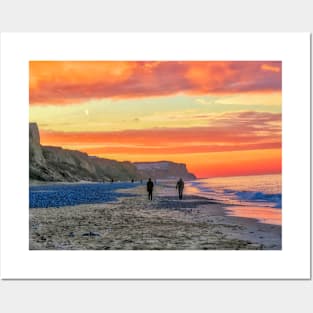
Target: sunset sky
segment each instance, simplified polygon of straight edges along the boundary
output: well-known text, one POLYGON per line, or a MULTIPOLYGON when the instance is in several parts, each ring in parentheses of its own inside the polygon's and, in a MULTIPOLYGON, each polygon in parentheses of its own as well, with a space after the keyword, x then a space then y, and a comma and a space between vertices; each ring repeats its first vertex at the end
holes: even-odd
POLYGON ((38 123, 42 144, 83 151, 89 154, 117 160, 140 161, 154 161, 167 160, 186 164, 189 171, 199 177, 228 176, 258 174, 281 173, 281 109, 282 95, 281 62, 255 61, 204 61, 162 62, 88 61, 30 61, 30 121, 38 123))

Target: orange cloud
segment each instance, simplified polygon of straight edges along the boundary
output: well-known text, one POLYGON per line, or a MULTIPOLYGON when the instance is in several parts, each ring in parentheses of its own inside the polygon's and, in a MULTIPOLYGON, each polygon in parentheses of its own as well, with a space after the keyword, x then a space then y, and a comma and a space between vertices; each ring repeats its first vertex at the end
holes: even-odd
POLYGON ((37 104, 49 102, 53 104, 61 104, 76 101, 80 102, 93 96, 93 92, 96 99, 101 93, 101 85, 106 86, 117 85, 127 80, 132 74, 135 63, 131 62, 87 61, 31 61, 29 65, 30 69, 29 83, 30 85, 30 104, 37 104))
POLYGON ((281 67, 279 66, 272 66, 268 64, 262 64, 261 67, 262 70, 266 71, 270 71, 278 73, 281 71, 281 67))
MULTIPOLYGON (((267 141, 280 140, 281 136, 281 114, 277 113, 260 112, 246 111, 248 112, 226 113, 222 114, 213 120, 208 115, 208 126, 184 128, 157 128, 129 130, 105 132, 65 132, 41 131, 42 143, 49 144, 56 142, 61 145, 66 144, 81 144, 85 143, 98 145, 115 144, 158 146, 161 144, 176 144, 197 143, 201 142, 210 143, 223 143, 228 142, 232 144, 255 143, 267 141)), ((205 115, 201 115, 201 119, 205 119, 205 115)), ((199 117, 200 116, 196 115, 190 119, 199 117)))
MULTIPOLYGON (((209 122, 207 126, 184 128, 157 128, 104 132, 58 132, 41 130, 40 134, 42 144, 47 145, 62 146, 66 148, 78 149, 93 155, 118 154, 122 155, 126 158, 131 154, 148 154, 152 155, 190 153, 203 153, 229 151, 251 150, 277 148, 281 148, 281 114, 277 114, 262 112, 251 112, 228 113, 222 114, 213 121, 208 117, 209 122)), ((200 115, 203 120, 205 115, 200 115)))
POLYGON ((277 142, 273 142, 250 144, 232 144, 216 145, 212 145, 209 143, 205 145, 188 145, 184 146, 182 145, 174 147, 166 145, 167 146, 147 146, 143 147, 137 146, 126 147, 120 146, 98 147, 80 147, 80 150, 90 155, 100 155, 104 156, 107 154, 123 154, 125 159, 127 155, 133 154, 138 155, 144 155, 148 154, 153 155, 174 154, 189 153, 204 153, 232 151, 249 150, 264 149, 277 148, 281 148, 281 144, 278 140, 277 142))
POLYGON ((29 68, 30 105, 37 105, 52 104, 56 105, 80 103, 91 99, 108 98, 133 98, 172 95, 179 93, 192 94, 226 94, 248 92, 262 92, 281 91, 281 62, 245 61, 188 61, 184 62, 164 61, 159 62, 109 61, 30 61, 29 68))

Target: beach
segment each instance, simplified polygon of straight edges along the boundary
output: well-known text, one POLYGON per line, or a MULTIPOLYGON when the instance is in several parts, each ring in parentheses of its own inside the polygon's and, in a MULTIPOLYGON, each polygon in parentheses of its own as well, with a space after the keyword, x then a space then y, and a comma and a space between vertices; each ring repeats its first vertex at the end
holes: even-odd
POLYGON ((179 200, 175 188, 175 184, 168 182, 162 182, 155 185, 153 201, 148 201, 145 184, 135 186, 134 188, 119 190, 120 193, 126 193, 125 197, 120 197, 115 201, 91 204, 83 204, 72 206, 41 208, 30 208, 29 219, 29 250, 36 250, 191 250, 281 250, 281 225, 260 223, 257 219, 227 215, 227 205, 202 197, 189 194, 185 194, 183 200, 179 200))

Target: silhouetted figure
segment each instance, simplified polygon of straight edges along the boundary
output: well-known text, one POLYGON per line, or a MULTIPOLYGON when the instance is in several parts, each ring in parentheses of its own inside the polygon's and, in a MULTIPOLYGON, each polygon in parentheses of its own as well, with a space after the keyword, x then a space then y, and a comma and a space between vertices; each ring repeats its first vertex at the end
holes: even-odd
POLYGON ((148 199, 151 200, 152 200, 152 196, 153 190, 154 185, 151 179, 150 177, 147 183, 148 199))
POLYGON ((183 197, 184 182, 181 177, 177 182, 176 187, 177 190, 178 188, 179 198, 180 199, 184 198, 183 197))
POLYGON ((131 179, 131 182, 134 183, 134 179, 131 179))
POLYGON ((113 177, 111 180, 111 183, 115 182, 114 181, 113 177))

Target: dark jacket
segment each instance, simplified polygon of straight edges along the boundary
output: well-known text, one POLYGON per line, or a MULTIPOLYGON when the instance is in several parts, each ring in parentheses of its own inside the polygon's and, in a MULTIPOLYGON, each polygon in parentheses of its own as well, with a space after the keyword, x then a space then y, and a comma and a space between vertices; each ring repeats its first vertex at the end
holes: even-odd
POLYGON ((154 185, 152 181, 148 181, 147 184, 147 190, 148 192, 153 190, 153 187, 154 185))
POLYGON ((179 190, 183 190, 184 188, 184 184, 183 180, 180 180, 177 182, 176 189, 178 188, 179 190))

